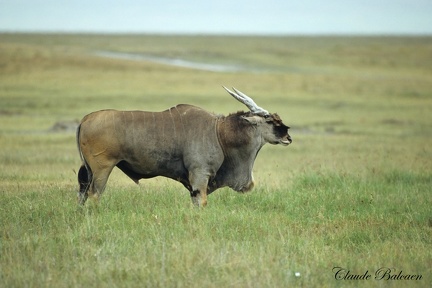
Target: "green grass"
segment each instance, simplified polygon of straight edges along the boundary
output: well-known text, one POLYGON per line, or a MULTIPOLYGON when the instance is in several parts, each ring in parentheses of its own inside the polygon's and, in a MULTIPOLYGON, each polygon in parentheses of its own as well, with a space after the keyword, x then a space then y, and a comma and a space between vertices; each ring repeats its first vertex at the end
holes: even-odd
POLYGON ((228 37, 132 35, 103 36, 97 35, 50 35, 0 34, 0 287, 297 287, 398 287, 402 286, 427 287, 432 286, 432 201, 430 190, 432 183, 432 151, 430 147, 432 126, 431 37, 228 37), (114 171, 99 205, 78 206, 76 200, 77 183, 76 172, 80 164, 73 131, 54 131, 55 123, 76 121, 91 111, 108 108, 160 111, 179 103, 190 103, 214 112, 227 114, 245 108, 226 94, 220 85, 233 86, 251 95, 259 105, 279 114, 292 129, 293 144, 287 147, 265 145, 258 157, 253 171, 257 184, 251 193, 240 194, 228 189, 218 190, 209 196, 209 205, 204 209, 193 208, 187 192, 182 185, 163 178, 144 180, 137 186, 119 171, 114 171), (149 54, 219 64, 232 63, 258 69, 263 72, 218 73, 176 68, 157 64, 99 58, 91 53, 97 49, 149 54), (332 268, 336 266, 347 268, 353 273, 363 274, 367 269, 373 278, 376 270, 382 267, 394 268, 407 274, 423 274, 419 281, 336 280, 332 268))
POLYGON ((354 271, 378 269, 382 266, 396 267, 412 273, 422 273, 425 278, 421 286, 427 286, 431 261, 430 254, 431 236, 428 220, 430 216, 430 197, 424 193, 432 183, 429 177, 396 172, 378 177, 370 175, 367 180, 345 175, 307 175, 297 178, 290 190, 259 188, 250 194, 240 195, 224 189, 212 195, 209 207, 203 210, 193 209, 185 191, 166 182, 146 188, 111 186, 99 206, 80 209, 74 204, 73 185, 55 186, 47 184, 39 184, 18 196, 5 192, 2 198, 2 224, 2 279, 7 286, 86 286, 96 282, 100 286, 124 285, 141 286, 258 286, 325 285, 334 286, 331 270, 333 266, 348 267, 354 271), (302 278, 295 278, 294 272, 301 272, 302 278), (393 179, 398 173, 398 180, 393 179))

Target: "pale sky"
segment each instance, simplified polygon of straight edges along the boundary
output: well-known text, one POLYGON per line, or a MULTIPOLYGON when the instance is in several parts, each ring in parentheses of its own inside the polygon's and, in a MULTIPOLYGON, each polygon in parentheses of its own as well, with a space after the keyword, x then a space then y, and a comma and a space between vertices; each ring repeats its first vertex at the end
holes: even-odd
POLYGON ((118 1, 110 0, 0 0, 0 32, 49 32, 158 33, 207 34, 423 34, 432 35, 432 0, 217 0, 213 1, 187 0, 153 0, 149 1, 129 0, 118 1))

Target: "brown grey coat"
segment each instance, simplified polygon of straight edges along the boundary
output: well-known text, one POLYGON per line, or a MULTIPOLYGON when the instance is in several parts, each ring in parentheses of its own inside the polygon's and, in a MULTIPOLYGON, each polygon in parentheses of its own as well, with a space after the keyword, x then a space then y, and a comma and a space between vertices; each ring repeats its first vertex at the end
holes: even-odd
POLYGON ((162 176, 181 182, 190 192, 194 205, 205 206, 207 202, 207 195, 221 187, 227 186, 239 192, 249 191, 253 186, 252 170, 255 159, 262 146, 266 143, 287 145, 291 143, 291 138, 288 133, 288 127, 284 125, 277 114, 259 115, 249 112, 240 112, 224 116, 212 114, 196 106, 181 104, 162 112, 104 110, 91 113, 83 118, 77 130, 77 144, 83 163, 78 174, 80 187, 79 198, 80 203, 84 204, 88 196, 98 198, 104 190, 108 178, 112 170, 116 166, 137 183, 141 179, 162 176))

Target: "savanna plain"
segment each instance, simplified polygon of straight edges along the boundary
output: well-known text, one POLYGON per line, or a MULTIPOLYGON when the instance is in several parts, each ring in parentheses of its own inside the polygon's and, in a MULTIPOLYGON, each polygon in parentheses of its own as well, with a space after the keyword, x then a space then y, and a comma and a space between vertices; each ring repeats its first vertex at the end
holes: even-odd
POLYGON ((226 36, 0 34, 0 287, 432 287, 432 37, 260 37, 226 36), (83 208, 77 205, 77 171, 81 163, 75 143, 75 124, 86 114, 104 108, 161 111, 180 103, 193 104, 220 115, 247 109, 223 90, 221 85, 239 88, 270 112, 277 112, 291 129, 293 144, 287 147, 267 145, 259 152, 254 168, 255 189, 243 195, 224 187, 210 195, 204 210, 193 207, 187 190, 179 183, 163 178, 142 180, 138 186, 117 169, 112 174, 99 204, 87 203, 83 208), (231 68, 208 71, 151 62, 152 58, 214 65, 231 68), (145 56, 131 59, 102 57, 101 51, 145 56), (367 279, 354 281, 355 275, 371 274, 367 279), (401 279, 411 275, 415 280, 401 279))

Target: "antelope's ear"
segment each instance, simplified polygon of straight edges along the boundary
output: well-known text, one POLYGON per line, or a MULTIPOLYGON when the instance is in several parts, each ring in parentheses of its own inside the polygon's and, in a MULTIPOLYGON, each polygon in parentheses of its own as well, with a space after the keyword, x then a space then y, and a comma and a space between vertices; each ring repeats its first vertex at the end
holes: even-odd
POLYGON ((253 125, 257 125, 260 122, 261 118, 261 117, 253 115, 254 116, 242 116, 242 118, 249 122, 249 123, 253 125))

